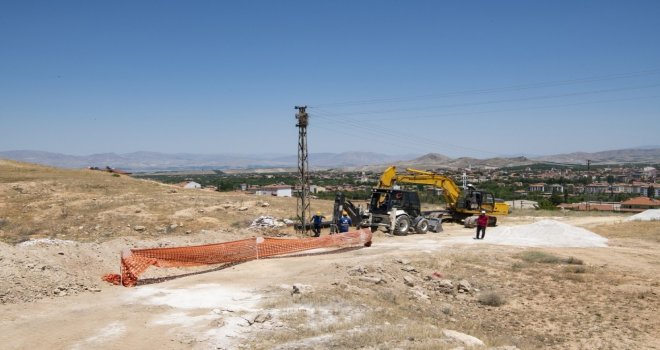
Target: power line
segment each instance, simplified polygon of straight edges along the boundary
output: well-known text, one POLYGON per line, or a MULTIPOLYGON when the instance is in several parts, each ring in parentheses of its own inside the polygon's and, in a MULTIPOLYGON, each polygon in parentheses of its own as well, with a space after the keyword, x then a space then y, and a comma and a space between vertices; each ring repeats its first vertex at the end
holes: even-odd
MULTIPOLYGON (((491 93, 502 91, 513 91, 591 82, 606 80, 619 79, 660 73, 660 69, 650 70, 579 79, 545 82, 489 89, 468 90, 442 94, 382 99, 377 99, 320 105, 315 105, 313 114, 322 122, 316 127, 343 135, 356 133, 356 137, 367 138, 377 142, 385 141, 389 144, 400 145, 404 147, 413 149, 446 148, 475 152, 502 157, 508 156, 491 151, 443 142, 439 142, 436 136, 427 137, 423 134, 433 135, 433 131, 422 128, 409 128, 413 133, 407 132, 402 128, 391 129, 383 126, 382 121, 400 119, 418 119, 425 118, 454 117, 477 114, 482 114, 579 105, 583 104, 608 103, 618 100, 612 100, 555 105, 539 106, 491 111, 459 112, 418 116, 395 117, 385 118, 380 116, 376 119, 357 118, 355 116, 439 109, 538 100, 578 96, 644 89, 659 87, 659 83, 644 85, 555 94, 476 102, 447 104, 442 105, 342 113, 332 112, 330 106, 348 106, 352 105, 403 102, 414 99, 491 93), (375 124, 364 123, 370 121, 379 123, 375 124)), ((649 96, 624 99, 617 99, 621 101, 643 98, 657 98, 657 96, 649 96)), ((438 135, 445 131, 438 130, 438 135)))
POLYGON ((622 73, 618 73, 600 76, 595 76, 582 78, 552 81, 506 86, 490 88, 466 90, 434 94, 430 94, 387 98, 378 98, 329 103, 314 104, 315 107, 326 107, 349 106, 412 101, 423 99, 431 99, 452 96, 470 95, 509 91, 516 91, 568 85, 589 83, 603 81, 653 75, 660 73, 660 69, 651 69, 641 71, 622 73))
MULTIPOLYGON (((315 112, 313 116, 333 122, 329 125, 348 125, 354 129, 361 130, 360 136, 370 135, 375 137, 377 142, 386 142, 389 144, 410 145, 412 144, 426 148, 433 146, 439 148, 448 147, 459 150, 464 150, 498 156, 503 156, 503 155, 490 151, 464 146, 445 143, 438 143, 437 139, 432 139, 419 134, 410 135, 404 132, 400 129, 391 129, 387 128, 382 125, 370 125, 348 119, 343 119, 340 124, 336 123, 334 120, 315 112)), ((347 128, 335 129, 343 134, 347 128)))
MULTIPOLYGON (((502 110, 502 111, 460 112, 428 116, 409 116, 403 117, 370 119, 366 120, 362 119, 358 120, 342 117, 339 115, 325 112, 318 109, 313 113, 332 127, 332 125, 348 125, 354 129, 362 130, 360 136, 364 137, 368 135, 374 136, 376 139, 381 140, 386 136, 389 144, 395 142, 400 145, 410 146, 413 145, 416 147, 422 146, 427 148, 431 145, 438 147, 448 147, 458 150, 464 150, 497 156, 506 157, 506 155, 486 150, 443 142, 438 142, 436 138, 431 139, 419 134, 412 135, 404 133, 400 128, 396 129, 389 129, 383 126, 381 122, 385 120, 404 119, 408 120, 417 118, 456 117, 468 115, 512 111, 530 109, 559 107, 564 106, 570 106, 570 104, 566 105, 558 105, 502 110), (363 123, 370 121, 379 122, 377 125, 363 123)), ((345 128, 340 129, 332 129, 340 132, 344 132, 345 128)), ((657 98, 657 96, 646 96, 645 98, 657 98)), ((617 100, 608 100, 603 102, 611 102, 617 100)), ((577 103, 571 105, 578 105, 586 103, 577 103)), ((630 100, 634 98, 620 100, 630 100)))
POLYGON ((404 108, 384 110, 376 110, 359 112, 345 113, 336 113, 328 112, 329 115, 336 116, 344 116, 349 115, 353 116, 360 115, 383 114, 391 113, 428 110, 436 109, 483 105, 527 101, 540 100, 564 97, 570 97, 615 92, 645 89, 659 87, 660 83, 655 83, 655 84, 618 88, 594 90, 588 91, 559 94, 517 98, 476 102, 457 103, 433 106, 419 107, 404 108))
MULTIPOLYGON (((594 101, 563 104, 546 105, 530 107, 515 108, 483 111, 459 112, 452 112, 440 114, 436 113, 429 115, 408 115, 404 117, 379 117, 375 119, 366 119, 360 118, 360 121, 384 121, 399 120, 422 119, 430 119, 442 117, 453 117, 473 115, 498 113, 509 112, 523 111, 541 109, 556 108, 576 106, 595 104, 600 104, 625 101, 630 101, 644 99, 660 99, 660 95, 652 95, 648 96, 643 96, 627 98, 613 99, 594 101)), ((337 114, 332 114, 328 117, 341 116, 337 114)))

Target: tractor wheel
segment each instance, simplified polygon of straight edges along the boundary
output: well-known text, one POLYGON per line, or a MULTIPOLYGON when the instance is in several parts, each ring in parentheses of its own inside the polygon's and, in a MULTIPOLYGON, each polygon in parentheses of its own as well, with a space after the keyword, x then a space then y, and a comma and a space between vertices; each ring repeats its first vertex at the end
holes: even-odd
POLYGON ((395 223, 394 234, 397 235, 407 235, 410 228, 411 224, 409 216, 405 215, 402 215, 397 218, 395 223))
POLYGON ((425 234, 427 233, 429 228, 429 224, 428 220, 423 218, 417 222, 415 229, 418 234, 425 234))

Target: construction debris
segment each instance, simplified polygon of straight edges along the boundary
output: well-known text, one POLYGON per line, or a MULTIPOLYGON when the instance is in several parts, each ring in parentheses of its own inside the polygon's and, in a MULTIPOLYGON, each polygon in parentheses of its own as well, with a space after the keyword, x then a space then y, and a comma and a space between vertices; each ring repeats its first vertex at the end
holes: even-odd
POLYGON ((277 228, 282 227, 287 225, 283 220, 279 220, 271 216, 260 216, 251 223, 249 229, 272 228, 277 228))

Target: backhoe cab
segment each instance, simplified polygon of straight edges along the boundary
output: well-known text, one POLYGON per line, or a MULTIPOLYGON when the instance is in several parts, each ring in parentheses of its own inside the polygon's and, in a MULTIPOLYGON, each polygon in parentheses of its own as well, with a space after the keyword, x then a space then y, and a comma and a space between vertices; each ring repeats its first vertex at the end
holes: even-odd
POLYGON ((417 192, 394 189, 374 189, 369 206, 369 218, 364 220, 364 224, 370 226, 373 232, 380 228, 386 232, 391 232, 396 235, 406 235, 411 231, 421 234, 425 234, 429 231, 438 232, 442 230, 439 218, 426 218, 421 211, 421 205, 417 192))

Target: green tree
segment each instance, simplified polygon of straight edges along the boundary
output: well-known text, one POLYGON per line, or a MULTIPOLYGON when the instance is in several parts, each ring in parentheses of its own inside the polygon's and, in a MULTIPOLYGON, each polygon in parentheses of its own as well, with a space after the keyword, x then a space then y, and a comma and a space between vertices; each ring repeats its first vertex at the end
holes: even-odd
POLYGON ((542 198, 538 200, 539 209, 550 210, 557 210, 558 208, 549 200, 545 198, 542 198))
POLYGON ((561 204, 562 200, 560 195, 558 191, 554 191, 549 199, 549 200, 552 204, 554 206, 561 204))

